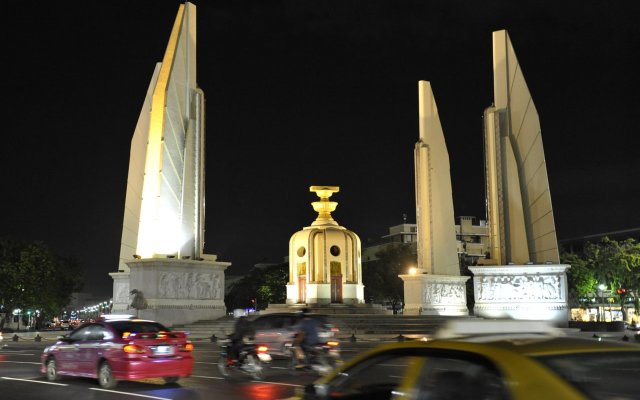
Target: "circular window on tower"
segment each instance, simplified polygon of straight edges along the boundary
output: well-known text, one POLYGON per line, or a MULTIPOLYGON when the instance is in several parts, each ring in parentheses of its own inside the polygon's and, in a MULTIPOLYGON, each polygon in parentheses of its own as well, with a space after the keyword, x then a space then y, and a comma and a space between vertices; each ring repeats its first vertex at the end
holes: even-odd
POLYGON ((331 254, 336 257, 340 255, 340 249, 339 247, 334 245, 335 246, 331 246, 330 251, 331 254))
POLYGON ((301 257, 305 256, 306 252, 306 251, 305 247, 302 246, 298 248, 297 253, 298 256, 301 257))

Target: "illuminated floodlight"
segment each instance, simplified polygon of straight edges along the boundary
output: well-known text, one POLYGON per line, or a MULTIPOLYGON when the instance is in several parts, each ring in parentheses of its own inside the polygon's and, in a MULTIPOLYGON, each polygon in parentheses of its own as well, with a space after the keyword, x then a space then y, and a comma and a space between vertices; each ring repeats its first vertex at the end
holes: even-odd
POLYGON ((409 273, 410 275, 414 275, 417 274, 417 268, 415 267, 410 267, 409 269, 409 273))
POLYGON ((598 287, 598 289, 600 289, 602 291, 606 289, 606 285, 602 284, 601 283, 598 287))

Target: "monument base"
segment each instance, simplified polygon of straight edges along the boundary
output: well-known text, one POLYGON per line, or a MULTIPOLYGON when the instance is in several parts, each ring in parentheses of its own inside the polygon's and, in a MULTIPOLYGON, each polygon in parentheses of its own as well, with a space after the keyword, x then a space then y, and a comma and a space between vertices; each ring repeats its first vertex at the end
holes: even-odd
POLYGON ((405 304, 404 311, 404 315, 429 315, 462 316, 469 314, 466 302, 466 289, 465 284, 469 277, 463 276, 454 276, 423 274, 398 275, 404 281, 404 300, 405 304))
POLYGON ((290 283, 286 286, 287 294, 286 304, 291 306, 304 303, 308 305, 323 305, 336 304, 353 305, 364 304, 364 285, 356 283, 343 283, 340 289, 341 298, 337 299, 332 299, 332 285, 329 283, 307 283, 305 289, 302 300, 300 297, 301 295, 298 285, 290 283))
POLYGON ((129 282, 130 272, 114 272, 109 274, 113 280, 113 298, 111 313, 118 314, 128 313, 130 303, 130 295, 129 282))
POLYGON ((378 315, 391 315, 392 311, 387 309, 379 304, 362 303, 354 304, 331 303, 325 305, 301 303, 291 304, 278 304, 270 303, 266 309, 260 311, 260 314, 265 314, 289 312, 300 312, 304 309, 308 309, 311 313, 329 315, 369 315, 373 314, 378 315))
POLYGON ((473 279, 475 304, 474 311, 476 316, 488 318, 510 318, 520 320, 547 320, 558 326, 567 326, 569 314, 567 298, 568 294, 566 271, 571 266, 563 264, 547 264, 541 265, 474 266, 469 268, 474 275, 473 279))
POLYGON ((227 314, 224 302, 224 271, 231 263, 203 260, 203 261, 180 259, 155 258, 151 259, 134 260, 127 262, 130 273, 111 273, 114 283, 114 303, 113 312, 123 312, 135 315, 140 318, 157 321, 167 326, 191 323, 200 320, 211 320, 219 318, 227 314), (135 290, 143 295, 144 305, 138 309, 131 308, 134 294, 130 293, 135 290))

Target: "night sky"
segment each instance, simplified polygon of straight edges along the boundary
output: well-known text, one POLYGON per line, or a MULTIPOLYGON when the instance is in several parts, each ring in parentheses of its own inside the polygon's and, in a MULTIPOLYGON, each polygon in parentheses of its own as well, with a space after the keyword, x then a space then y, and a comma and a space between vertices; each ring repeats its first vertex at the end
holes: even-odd
MULTIPOLYGON (((198 7, 198 83, 206 95, 207 131, 206 251, 234 264, 227 272, 240 275, 258 262, 280 262, 287 253, 289 236, 316 219, 310 204, 317 197, 307 189, 312 185, 339 185, 341 191, 332 198, 340 204, 333 214, 338 223, 359 234, 364 245, 386 234, 390 225, 415 221, 413 148, 418 136, 417 80, 431 80, 450 156, 455 214, 485 218, 482 112, 493 100, 491 31, 507 28, 540 117, 558 239, 640 227, 639 192, 640 81, 637 61, 640 48, 640 1, 560 1, 367 0, 193 1, 198 7)), ((67 2, 2 1, 0 77, 2 130, 0 169, 2 175, 0 236, 45 241, 59 254, 76 257, 85 268, 86 291, 109 297, 112 281, 107 272, 117 271, 130 142, 155 63, 161 61, 180 1, 147 0, 67 2)))

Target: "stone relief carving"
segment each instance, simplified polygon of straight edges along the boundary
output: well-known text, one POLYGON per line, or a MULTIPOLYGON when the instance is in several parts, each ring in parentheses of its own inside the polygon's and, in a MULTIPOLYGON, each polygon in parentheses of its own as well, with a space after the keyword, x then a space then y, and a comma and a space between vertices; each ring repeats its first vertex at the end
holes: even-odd
POLYGON ((479 294, 478 298, 481 300, 497 300, 501 301, 516 300, 562 300, 560 288, 561 282, 560 277, 553 275, 520 275, 518 276, 486 276, 482 277, 479 287, 479 294))
POLYGON ((116 291, 116 295, 114 301, 116 303, 128 303, 129 301, 129 284, 128 280, 123 282, 119 282, 116 291))
POLYGON ((464 294, 464 288, 461 284, 443 283, 435 283, 430 285, 426 286, 424 301, 427 304, 454 304, 465 303, 466 301, 464 294))
POLYGON ((161 298, 176 299, 222 299, 223 295, 222 290, 222 286, 220 273, 207 273, 189 272, 185 273, 165 272, 160 272, 159 293, 161 298))

